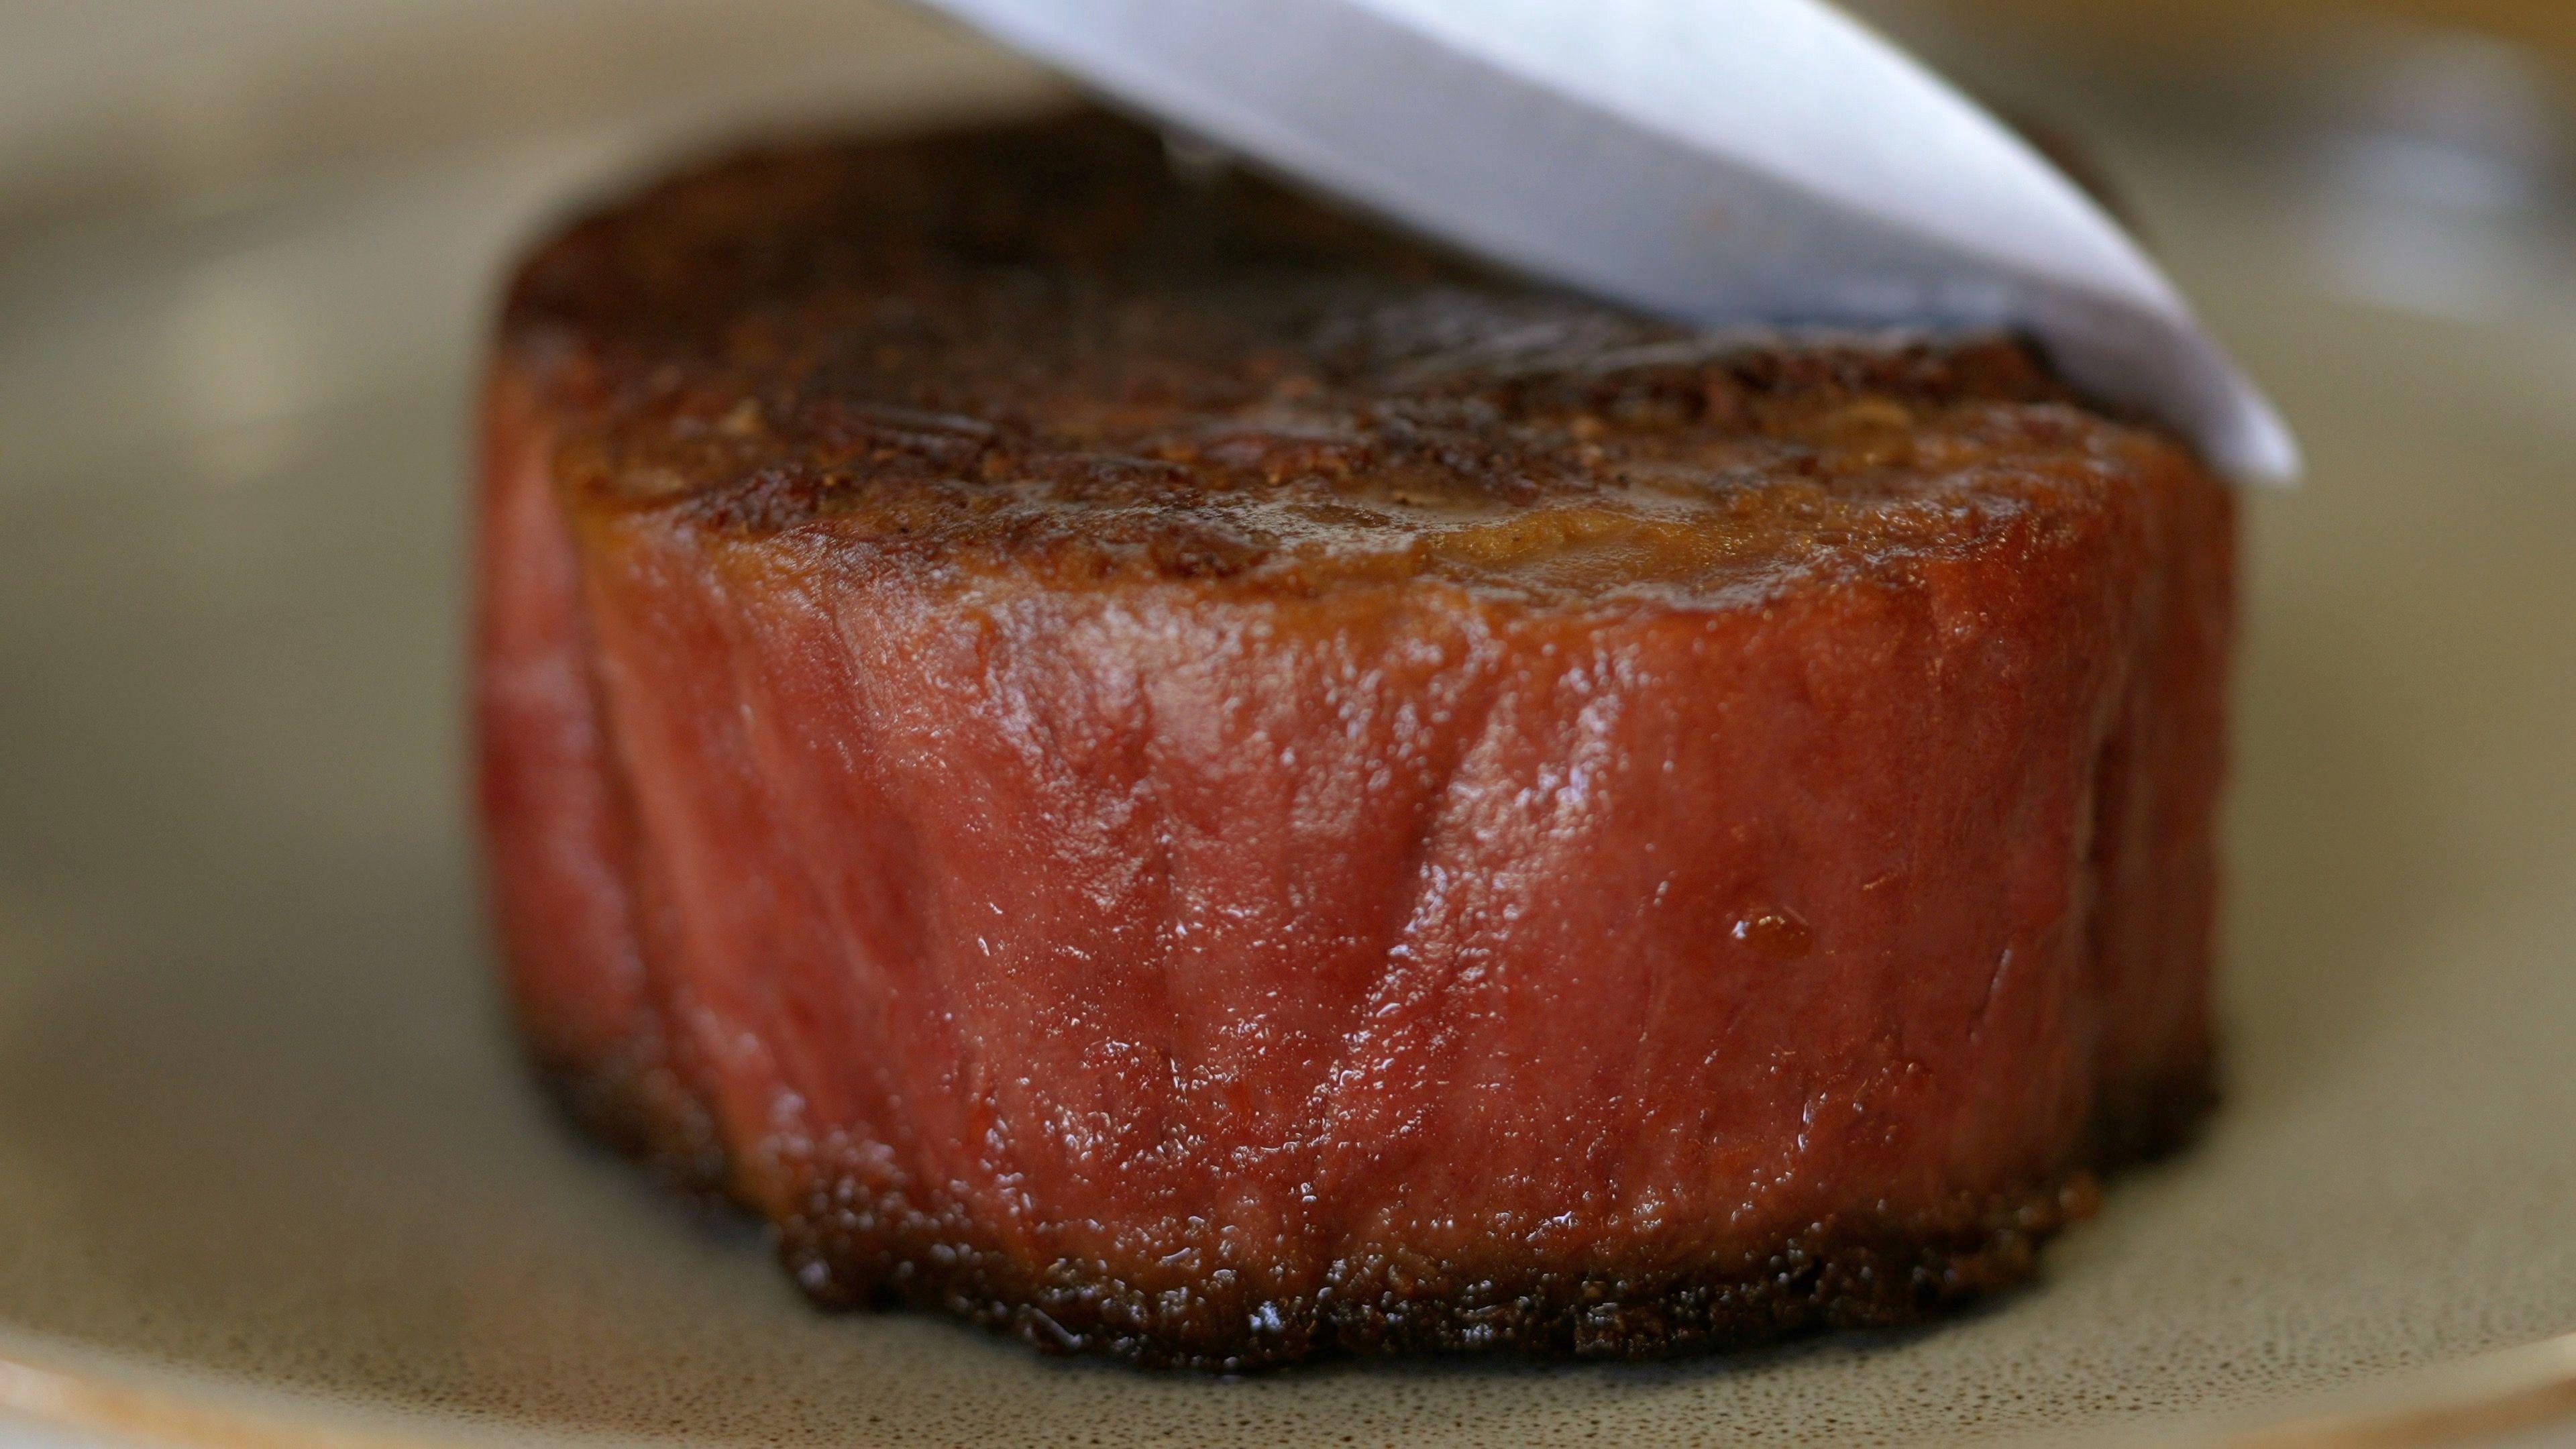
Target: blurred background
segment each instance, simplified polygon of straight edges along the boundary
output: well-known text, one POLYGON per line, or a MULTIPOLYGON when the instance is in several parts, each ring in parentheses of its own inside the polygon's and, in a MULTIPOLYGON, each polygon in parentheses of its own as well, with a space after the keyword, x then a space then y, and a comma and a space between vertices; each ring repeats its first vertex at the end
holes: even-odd
MULTIPOLYGON (((281 169, 609 124, 685 129, 693 121, 772 119, 896 105, 948 77, 871 70, 870 55, 910 49, 912 25, 865 0, 87 0, 0 0, 0 220, 171 192, 215 194, 281 169)), ((2316 119, 2388 128, 2491 168, 2545 168, 2564 158, 2563 88, 2576 69, 2576 6, 2558 0, 1856 0, 1851 6, 1954 64, 1991 74, 2036 50, 2083 62, 2090 82, 2191 80, 2282 111, 2327 106, 2316 119)), ((2497 170, 2483 184, 2521 183, 2497 170)))

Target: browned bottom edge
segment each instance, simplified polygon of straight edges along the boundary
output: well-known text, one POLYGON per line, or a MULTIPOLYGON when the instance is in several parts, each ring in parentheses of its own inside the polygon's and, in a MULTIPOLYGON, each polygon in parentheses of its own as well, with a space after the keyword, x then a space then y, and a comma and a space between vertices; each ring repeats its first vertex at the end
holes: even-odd
MULTIPOLYGON (((1506 1352, 1537 1358, 1642 1359, 1751 1347, 1826 1330, 1895 1328, 1924 1323, 2035 1276, 2039 1245, 2099 1205, 2097 1175, 2183 1146, 2216 1099, 2207 1060, 2104 1107, 2082 1153, 2059 1173, 1989 1194, 1963 1195, 1933 1219, 1901 1224, 1817 1224, 1763 1255, 1676 1272, 1570 1273, 1389 1255, 1334 1262, 1321 1291, 1272 1299, 1245 1282, 1219 1292, 1158 1291, 1129 1282, 1101 1261, 1025 1262, 978 1242, 983 1235, 954 1207, 815 1190, 802 1209, 771 1225, 787 1272, 817 1304, 834 1308, 909 1307, 943 1311, 1057 1354, 1095 1354, 1142 1366, 1240 1372, 1339 1356, 1506 1352)), ((542 1061, 542 1076, 571 1120, 701 1206, 748 1202, 730 1188, 731 1168, 704 1112, 666 1071, 652 1066, 575 1067, 558 1058, 542 1061)))

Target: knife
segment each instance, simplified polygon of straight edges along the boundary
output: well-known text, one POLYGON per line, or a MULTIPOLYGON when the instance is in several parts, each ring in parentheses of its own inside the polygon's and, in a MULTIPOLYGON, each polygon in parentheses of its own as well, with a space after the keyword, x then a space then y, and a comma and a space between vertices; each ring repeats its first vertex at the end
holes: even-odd
POLYGON ((2302 467, 2296 439, 2270 403, 2203 328, 2175 287, 2111 217, 2011 130, 1859 21, 1819 0, 928 0, 937 8, 1127 104, 1395 221, 1520 271, 1690 324, 2013 330, 2034 337, 2076 387, 2167 422, 2238 478, 2288 482, 2302 467))

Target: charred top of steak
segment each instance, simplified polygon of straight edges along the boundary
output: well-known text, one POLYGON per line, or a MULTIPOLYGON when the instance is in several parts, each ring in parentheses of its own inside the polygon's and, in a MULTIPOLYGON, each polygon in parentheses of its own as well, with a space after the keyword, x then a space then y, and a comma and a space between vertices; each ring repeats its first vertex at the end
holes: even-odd
POLYGON ((812 528, 977 570, 1035 570, 1054 585, 1187 578, 1304 594, 1424 575, 1524 599, 1742 597, 1795 575, 1974 545, 2023 506, 2078 503, 2129 455, 2177 445, 2088 411, 2017 340, 1689 331, 1499 277, 1230 169, 1206 176, 1164 162, 1156 135, 1101 113, 915 139, 772 150, 690 173, 570 230, 530 260, 509 299, 505 331, 523 351, 547 355, 565 478, 639 508, 685 508, 748 536, 812 528))

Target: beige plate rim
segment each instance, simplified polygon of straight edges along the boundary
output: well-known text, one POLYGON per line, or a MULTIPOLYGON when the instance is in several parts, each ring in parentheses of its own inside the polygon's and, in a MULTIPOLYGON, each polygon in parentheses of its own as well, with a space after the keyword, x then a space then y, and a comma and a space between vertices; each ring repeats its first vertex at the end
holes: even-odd
MULTIPOLYGON (((2359 1385, 2304 1406, 2290 1416, 2240 1425, 2187 1441, 2207 1449, 2424 1449, 2557 1426, 2576 1426, 2576 1332, 2359 1385)), ((261 1386, 211 1381, 197 1386, 173 1382, 178 1374, 88 1370, 15 1345, 0 1344, 0 1408, 66 1429, 110 1434, 135 1442, 203 1449, 420 1449, 454 1441, 454 1435, 405 1431, 388 1423, 361 1429, 347 1421, 323 1422, 329 1399, 301 1400, 261 1386)))

